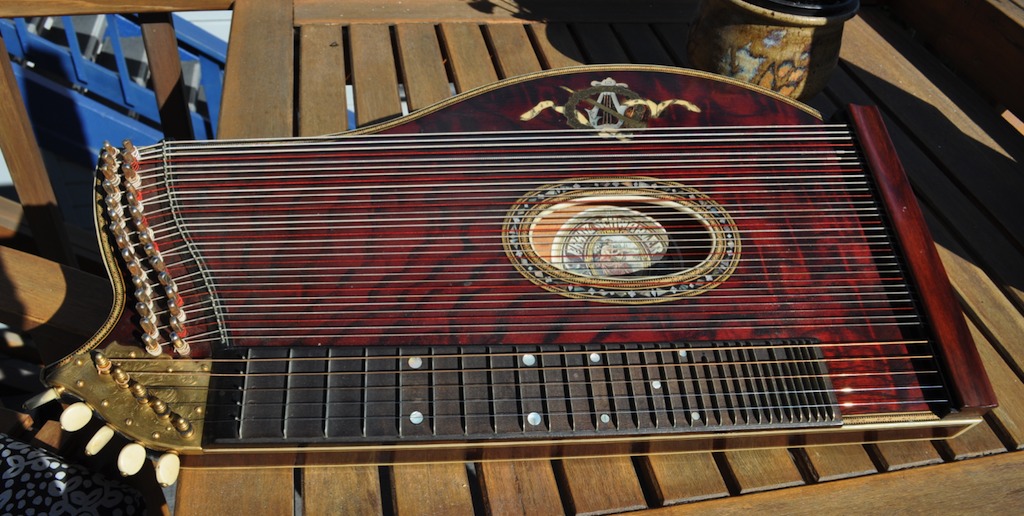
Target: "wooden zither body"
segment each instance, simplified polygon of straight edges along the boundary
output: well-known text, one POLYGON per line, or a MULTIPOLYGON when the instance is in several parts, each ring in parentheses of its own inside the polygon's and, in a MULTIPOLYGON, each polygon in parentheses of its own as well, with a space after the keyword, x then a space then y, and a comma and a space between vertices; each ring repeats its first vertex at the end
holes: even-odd
POLYGON ((245 450, 289 460, 297 450, 337 455, 339 461, 395 462, 638 453, 949 437, 975 423, 995 403, 946 279, 876 110, 851 107, 851 126, 824 124, 811 109, 765 92, 695 72, 651 67, 599 67, 546 72, 467 93, 428 110, 353 134, 281 140, 174 142, 104 151, 97 179, 98 228, 119 303, 104 328, 76 354, 49 368, 46 379, 60 391, 75 395, 116 429, 148 448, 212 456, 245 450))

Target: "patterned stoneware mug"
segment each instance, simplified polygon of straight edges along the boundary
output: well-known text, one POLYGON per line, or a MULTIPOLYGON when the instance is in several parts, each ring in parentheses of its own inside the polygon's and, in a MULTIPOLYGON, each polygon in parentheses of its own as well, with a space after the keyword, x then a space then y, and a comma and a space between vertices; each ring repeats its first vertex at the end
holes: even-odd
POLYGON ((860 0, 702 0, 698 15, 690 33, 688 51, 692 66, 761 86, 797 99, 806 100, 821 91, 838 62, 844 22, 856 14, 860 0))

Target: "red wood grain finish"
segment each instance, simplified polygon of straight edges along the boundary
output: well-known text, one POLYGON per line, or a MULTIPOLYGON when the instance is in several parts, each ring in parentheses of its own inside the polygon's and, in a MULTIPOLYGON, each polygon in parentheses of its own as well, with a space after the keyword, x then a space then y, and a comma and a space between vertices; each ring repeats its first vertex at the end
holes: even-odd
POLYGON ((223 148, 169 143, 161 160, 144 153, 141 174, 148 178, 162 166, 165 179, 143 185, 150 220, 173 276, 178 278, 189 319, 189 336, 198 356, 220 346, 617 344, 808 339, 818 341, 844 414, 943 410, 947 395, 939 379, 925 328, 920 323, 862 170, 836 157, 856 150, 849 141, 821 143, 816 138, 827 129, 815 116, 799 106, 731 84, 696 76, 630 70, 545 76, 480 92, 424 116, 376 129, 376 135, 324 139, 238 143, 223 148), (738 233, 740 260, 731 275, 703 294, 650 304, 605 303, 551 293, 526 277, 508 243, 510 208, 541 184, 638 176, 686 185, 715 200, 736 222, 723 230, 738 233), (645 122, 652 128, 682 128, 672 139, 566 132, 566 117, 549 108, 524 121, 520 116, 546 101, 564 105, 571 92, 584 90, 609 75, 654 104, 679 98, 695 105, 700 112, 671 104, 645 122), (516 131, 497 147, 449 141, 440 131, 516 131), (556 143, 563 136, 586 138, 556 143))

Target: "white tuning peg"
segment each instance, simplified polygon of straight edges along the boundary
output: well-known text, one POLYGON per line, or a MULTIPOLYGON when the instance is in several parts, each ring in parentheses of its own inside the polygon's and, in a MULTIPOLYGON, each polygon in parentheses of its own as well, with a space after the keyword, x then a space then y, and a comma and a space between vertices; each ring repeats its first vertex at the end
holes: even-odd
POLYGON ((83 402, 77 402, 67 407, 62 413, 59 419, 61 427, 64 431, 73 432, 79 430, 85 426, 92 418, 92 410, 88 405, 83 402))
POLYGON ((97 431, 85 446, 85 454, 88 456, 92 456, 96 454, 106 446, 114 435, 114 429, 108 425, 105 425, 97 431))
POLYGON ((155 468, 156 478, 160 486, 167 487, 175 483, 180 470, 180 460, 177 454, 173 453, 165 453, 156 461, 155 468))
POLYGON ((146 456, 146 451, 144 447, 137 443, 130 443, 123 448, 119 454, 116 462, 119 472, 125 477, 133 475, 139 472, 145 462, 146 456))
POLYGON ((50 388, 34 396, 25 402, 23 406, 25 410, 34 410, 50 402, 59 398, 61 393, 57 388, 50 388))

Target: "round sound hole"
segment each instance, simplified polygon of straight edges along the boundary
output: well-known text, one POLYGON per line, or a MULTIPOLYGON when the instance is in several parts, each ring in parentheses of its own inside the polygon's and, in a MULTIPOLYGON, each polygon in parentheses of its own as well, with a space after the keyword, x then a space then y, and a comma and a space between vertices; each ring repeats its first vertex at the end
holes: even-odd
POLYGON ((695 190, 676 183, 636 178, 629 180, 594 179, 549 185, 521 199, 510 211, 505 224, 505 248, 513 262, 526 278, 545 288, 568 296, 624 303, 654 302, 705 292, 723 282, 736 267, 739 248, 738 232, 731 218, 719 204, 695 190))

